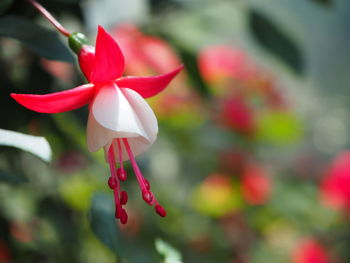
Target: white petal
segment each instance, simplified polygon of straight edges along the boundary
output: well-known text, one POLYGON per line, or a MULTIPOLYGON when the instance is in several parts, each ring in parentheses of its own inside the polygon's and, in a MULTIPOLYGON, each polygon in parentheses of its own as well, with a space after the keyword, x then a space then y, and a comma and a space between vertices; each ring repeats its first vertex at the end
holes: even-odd
POLYGON ((127 138, 128 137, 142 136, 145 140, 150 141, 145 131, 144 131, 140 120, 133 109, 130 104, 121 91, 115 84, 112 84, 101 88, 93 102, 92 108, 91 110, 97 122, 98 122, 104 127, 114 131, 128 134, 127 138))
MULTIPOLYGON (((111 89, 103 93, 103 99, 100 98, 97 105, 99 105, 98 114, 102 111, 106 111, 105 107, 101 107, 101 101, 105 99, 105 103, 110 103, 114 100, 105 96, 118 96, 118 99, 113 102, 116 103, 121 102, 124 104, 122 108, 115 109, 108 115, 116 120, 109 121, 105 117, 98 115, 101 118, 98 121, 93 109, 89 116, 87 131, 88 151, 96 151, 102 147, 104 147, 105 152, 108 150, 114 138, 128 138, 129 143, 135 157, 136 156, 144 152, 153 144, 157 137, 158 129, 157 120, 152 110, 144 99, 135 91, 128 89, 122 89, 116 88, 115 91, 111 89), (128 116, 123 115, 127 112, 130 116, 128 121, 132 124, 129 127, 124 120, 118 121, 118 115, 121 111, 123 114, 122 119, 128 119, 128 116), (116 125, 122 125, 121 127, 117 126, 113 126, 113 130, 105 126, 111 127, 111 124, 116 125), (102 126, 101 119, 104 124, 102 126)), ((129 159, 129 158, 122 142, 122 156, 124 161, 129 159)), ((119 154, 117 145, 115 143, 115 151, 116 161, 119 161, 119 154)), ((96 99, 95 100, 93 106, 95 105, 96 99)), ((114 104, 110 107, 113 108, 114 104)))
POLYGON ((143 98, 140 94, 133 90, 125 88, 121 88, 122 91, 128 101, 141 122, 143 129, 146 133, 150 144, 153 144, 156 139, 158 131, 158 126, 157 119, 153 111, 146 101, 143 98))

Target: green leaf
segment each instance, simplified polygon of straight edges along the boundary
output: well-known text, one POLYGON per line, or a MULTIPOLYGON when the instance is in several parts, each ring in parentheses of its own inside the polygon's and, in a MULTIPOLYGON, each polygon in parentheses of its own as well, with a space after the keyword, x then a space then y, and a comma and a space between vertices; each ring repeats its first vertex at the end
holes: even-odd
POLYGON ((264 142, 279 145, 286 145, 290 144, 295 143, 300 140, 303 134, 303 128, 302 124, 295 116, 288 112, 278 111, 269 111, 262 114, 259 119, 258 128, 258 139, 264 142))
POLYGON ((185 67, 189 74, 190 80, 192 82, 192 86, 196 88, 204 97, 208 97, 210 93, 206 84, 202 78, 197 64, 197 58, 195 55, 188 51, 184 49, 180 49, 179 52, 182 60, 185 66, 185 67))
POLYGON ((155 242, 155 245, 157 252, 163 256, 164 256, 164 263, 182 263, 182 258, 181 253, 174 248, 169 244, 163 240, 158 238, 157 238, 155 242))
POLYGON ((0 3, 0 14, 2 14, 9 8, 13 1, 11 0, 1 0, 0 3))
POLYGON ((98 193, 93 196, 92 205, 90 213, 91 216, 90 220, 90 224, 92 229, 95 234, 100 240, 103 243, 113 251, 116 252, 121 253, 122 249, 121 250, 120 233, 117 227, 116 221, 114 215, 114 206, 112 198, 106 194, 98 193))
POLYGON ((54 2, 60 2, 58 3, 62 2, 60 3, 71 4, 76 4, 82 1, 83 0, 51 0, 54 2))
POLYGON ((287 35, 274 24, 265 16, 259 12, 252 10, 249 16, 249 25, 253 35, 260 44, 266 49, 273 54, 278 57, 287 64, 297 73, 303 73, 304 68, 304 64, 302 56, 301 51, 292 38, 287 35))
POLYGON ((320 4, 327 6, 330 6, 334 4, 332 0, 311 0, 313 1, 320 4))
POLYGON ((0 170, 0 183, 2 182, 12 184, 16 184, 23 183, 29 181, 24 177, 23 177, 16 175, 12 175, 7 172, 3 171, 0 170))
POLYGON ((74 62, 74 59, 69 50, 62 42, 59 38, 57 33, 53 31, 47 29, 34 23, 29 20, 11 15, 12 16, 6 16, 0 19, 0 36, 12 38, 18 40, 31 49, 39 55, 51 60, 58 60, 68 62, 74 62))
POLYGON ((46 139, 43 137, 28 135, 12 131, 0 129, 0 145, 14 147, 31 153, 42 159, 47 162, 51 160, 51 156, 52 154, 51 149, 46 139))

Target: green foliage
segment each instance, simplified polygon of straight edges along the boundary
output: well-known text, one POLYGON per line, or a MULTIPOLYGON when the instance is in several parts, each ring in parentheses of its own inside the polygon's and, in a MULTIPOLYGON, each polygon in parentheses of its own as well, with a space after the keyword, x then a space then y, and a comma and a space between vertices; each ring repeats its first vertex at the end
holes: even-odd
POLYGON ((254 36, 261 45, 291 67, 295 72, 299 73, 303 73, 304 69, 304 63, 301 51, 297 44, 287 35, 283 31, 279 29, 278 25, 273 24, 270 20, 261 13, 254 10, 252 10, 249 16, 249 22, 250 28, 254 36))
POLYGON ((313 1, 323 5, 326 6, 332 6, 334 4, 332 0, 313 0, 313 1))
POLYGON ((11 0, 2 0, 0 3, 0 15, 4 13, 9 8, 13 1, 11 0))
POLYGON ((121 237, 114 216, 114 208, 113 201, 110 197, 105 194, 98 193, 93 196, 92 204, 90 212, 90 222, 92 230, 101 241, 114 252, 118 252, 118 254, 122 252, 121 241, 121 237))
POLYGON ((0 169, 0 182, 11 184, 15 184, 14 185, 26 182, 29 181, 24 177, 23 177, 16 175, 8 173, 10 172, 1 171, 0 169))
POLYGON ((297 118, 289 113, 276 111, 278 112, 267 112, 262 114, 259 120, 258 137, 260 141, 276 144, 289 144, 296 143, 302 136, 303 129, 302 125, 297 118))
POLYGON ((56 32, 47 29, 31 21, 24 18, 10 15, 0 18, 0 36, 7 37, 15 39, 19 41, 31 49, 39 55, 52 60, 58 60, 68 62, 74 62, 73 58, 67 47, 63 45, 56 32))

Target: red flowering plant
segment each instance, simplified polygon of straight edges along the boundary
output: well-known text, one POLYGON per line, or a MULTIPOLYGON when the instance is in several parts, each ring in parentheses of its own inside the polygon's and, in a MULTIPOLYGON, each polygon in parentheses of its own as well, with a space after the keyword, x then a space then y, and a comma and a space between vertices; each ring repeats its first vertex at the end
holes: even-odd
POLYGON ((203 78, 208 85, 210 90, 214 97, 213 118, 222 126, 238 133, 249 139, 255 138, 258 132, 260 123, 260 117, 263 113, 271 111, 285 111, 286 106, 280 94, 276 88, 273 77, 260 68, 247 54, 245 51, 237 47, 223 45, 219 46, 209 46, 202 49, 199 54, 198 61, 198 67, 203 78))
POLYGON ((113 189, 116 208, 115 216, 123 223, 127 223, 127 214, 123 206, 127 203, 128 197, 127 192, 121 190, 120 181, 127 180, 127 174, 122 163, 130 160, 144 199, 150 206, 154 206, 157 213, 164 218, 166 214, 165 210, 159 203, 151 191, 149 182, 143 176, 134 157, 144 152, 155 142, 158 131, 157 119, 152 110, 144 99, 154 96, 166 88, 169 83, 181 70, 183 66, 179 66, 174 70, 166 74, 150 77, 122 77, 125 65, 124 56, 115 40, 99 25, 96 41, 96 48, 90 45, 84 35, 80 33, 70 33, 64 29, 36 2, 31 1, 64 35, 69 37, 70 46, 78 56, 80 68, 90 83, 65 91, 45 95, 23 94, 10 94, 16 101, 27 108, 42 113, 59 113, 73 110, 89 104, 89 115, 87 127, 87 143, 89 151, 94 152, 102 148, 104 149, 106 160, 109 164, 111 176, 108 181, 109 188, 113 189), (118 163, 120 168, 115 168, 118 163))

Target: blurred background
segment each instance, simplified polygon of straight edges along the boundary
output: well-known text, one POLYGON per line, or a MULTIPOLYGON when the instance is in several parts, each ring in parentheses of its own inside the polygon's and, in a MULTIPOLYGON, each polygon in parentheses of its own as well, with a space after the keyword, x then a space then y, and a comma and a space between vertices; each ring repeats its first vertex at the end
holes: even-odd
POLYGON ((168 213, 167 218, 160 218, 143 201, 135 179, 132 175, 123 187, 128 190, 130 200, 126 207, 130 217, 127 225, 120 225, 114 218, 113 195, 107 184, 109 171, 102 152, 92 154, 87 151, 85 131, 88 111, 87 107, 71 112, 56 114, 41 114, 25 109, 9 97, 10 92, 42 94, 69 89, 86 82, 78 68, 74 54, 69 51, 66 41, 26 1, 2 0, 0 4, 0 145, 0 262, 61 262, 108 263, 112 262, 153 263, 210 262, 235 263, 350 263, 350 117, 350 2, 346 0, 131 0, 54 0, 40 1, 68 30, 84 32, 94 44, 98 24, 104 26, 119 43, 126 58, 126 75, 145 76, 167 73, 183 62, 185 69, 164 92, 148 101, 158 117, 160 131, 157 141, 148 152, 137 158, 142 171, 152 184, 153 191, 168 213), (45 136, 51 148, 52 158, 45 142, 35 143, 25 135, 45 136), (20 132, 9 140, 5 130, 20 132))

